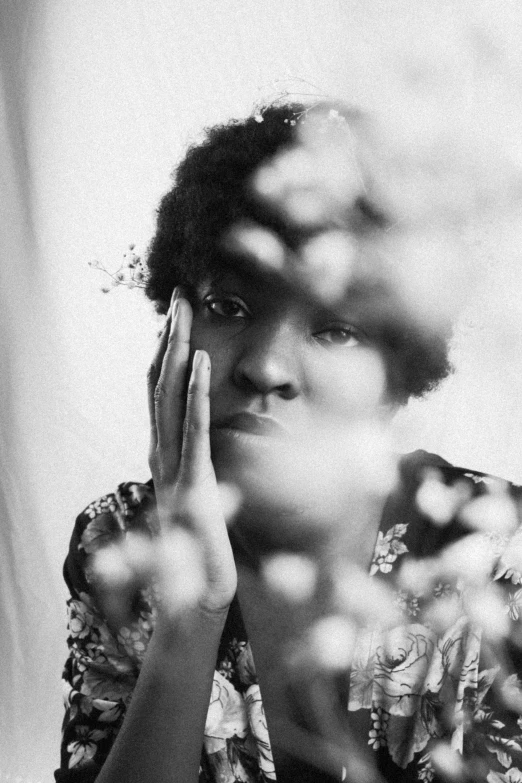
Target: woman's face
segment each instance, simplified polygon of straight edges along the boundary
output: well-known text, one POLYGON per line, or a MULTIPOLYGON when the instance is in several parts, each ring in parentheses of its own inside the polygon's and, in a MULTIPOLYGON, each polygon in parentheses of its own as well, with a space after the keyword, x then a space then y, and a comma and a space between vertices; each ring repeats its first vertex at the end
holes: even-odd
POLYGON ((350 463, 361 425, 388 417, 392 409, 387 399, 384 367, 381 356, 365 328, 365 318, 346 302, 331 310, 314 304, 281 285, 265 279, 228 273, 219 282, 200 285, 192 332, 192 350, 205 349, 211 358, 211 437, 212 457, 218 480, 234 483, 247 499, 271 503, 277 496, 283 505, 292 506, 324 469, 330 474, 350 463))

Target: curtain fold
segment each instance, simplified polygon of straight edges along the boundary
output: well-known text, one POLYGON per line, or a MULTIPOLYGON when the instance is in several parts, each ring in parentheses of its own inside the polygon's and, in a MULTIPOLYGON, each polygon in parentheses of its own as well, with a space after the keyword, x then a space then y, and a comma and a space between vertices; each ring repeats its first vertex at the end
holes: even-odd
POLYGON ((51 768, 57 755, 52 749, 60 723, 60 700, 59 679, 63 646, 54 631, 63 617, 63 605, 46 551, 42 514, 45 510, 38 505, 31 465, 36 461, 40 437, 31 423, 31 413, 42 415, 48 375, 46 364, 51 338, 46 311, 45 287, 41 282, 32 211, 31 171, 27 148, 26 94, 27 65, 31 58, 31 38, 35 20, 35 4, 6 2, 0 12, 1 46, 0 63, 0 166, 1 178, 0 219, 0 547, 0 780, 42 781, 51 779, 45 771, 51 768))

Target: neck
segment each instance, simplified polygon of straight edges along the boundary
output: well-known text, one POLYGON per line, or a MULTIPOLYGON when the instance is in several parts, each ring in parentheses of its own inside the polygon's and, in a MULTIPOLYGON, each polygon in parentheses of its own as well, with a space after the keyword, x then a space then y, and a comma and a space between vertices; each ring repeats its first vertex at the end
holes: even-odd
POLYGON ((368 571, 370 564, 386 498, 380 496, 354 497, 340 507, 326 510, 302 506, 284 509, 250 504, 244 504, 230 531, 233 548, 238 562, 257 571, 263 559, 280 552, 300 553, 313 559, 321 567, 332 568, 338 562, 348 562, 359 569, 368 571))

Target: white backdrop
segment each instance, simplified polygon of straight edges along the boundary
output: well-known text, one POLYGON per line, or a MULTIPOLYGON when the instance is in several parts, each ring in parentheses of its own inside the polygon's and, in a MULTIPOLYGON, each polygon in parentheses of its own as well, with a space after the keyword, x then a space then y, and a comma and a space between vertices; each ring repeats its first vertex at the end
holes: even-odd
MULTIPOLYGON (((459 33, 474 14, 489 20, 493 37, 516 54, 522 26, 517 3, 438 3, 293 0, 211 0, 191 2, 180 0, 82 0, 4 0, 0 13, 2 88, 0 99, 1 177, 0 358, 1 362, 0 527, 0 781, 50 781, 58 759, 61 710, 59 677, 65 655, 64 592, 60 574, 73 518, 89 501, 127 479, 147 479, 147 427, 144 377, 160 322, 138 291, 119 290, 102 295, 103 276, 86 265, 95 257, 114 269, 131 241, 144 248, 152 231, 155 205, 169 185, 169 173, 186 145, 204 125, 249 113, 255 102, 287 89, 342 97, 371 107, 399 100, 405 71, 398 66, 412 55, 425 57, 447 77, 447 93, 456 98, 473 84, 473 71, 459 49, 459 33)), ((520 226, 499 236, 494 222, 477 250, 477 284, 460 327, 455 352, 458 372, 431 400, 413 405, 402 418, 404 448, 424 446, 458 463, 521 481, 522 391, 520 226)))

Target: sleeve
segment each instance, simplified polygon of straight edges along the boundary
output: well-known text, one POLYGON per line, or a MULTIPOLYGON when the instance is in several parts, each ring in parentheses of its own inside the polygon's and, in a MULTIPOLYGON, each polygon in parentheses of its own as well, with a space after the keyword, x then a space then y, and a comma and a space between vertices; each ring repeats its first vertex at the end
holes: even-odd
POLYGON ((89 555, 98 548, 122 537, 126 529, 125 511, 129 508, 120 502, 121 498, 117 493, 105 497, 90 506, 77 518, 64 568, 64 577, 72 596, 68 601, 68 643, 69 653, 63 672, 63 683, 65 710, 61 747, 60 768, 55 771, 55 779, 60 783, 90 783, 95 780, 109 752, 122 723, 139 674, 140 667, 152 630, 152 612, 143 599, 131 627, 111 628, 96 603, 95 595, 89 581, 89 555))

